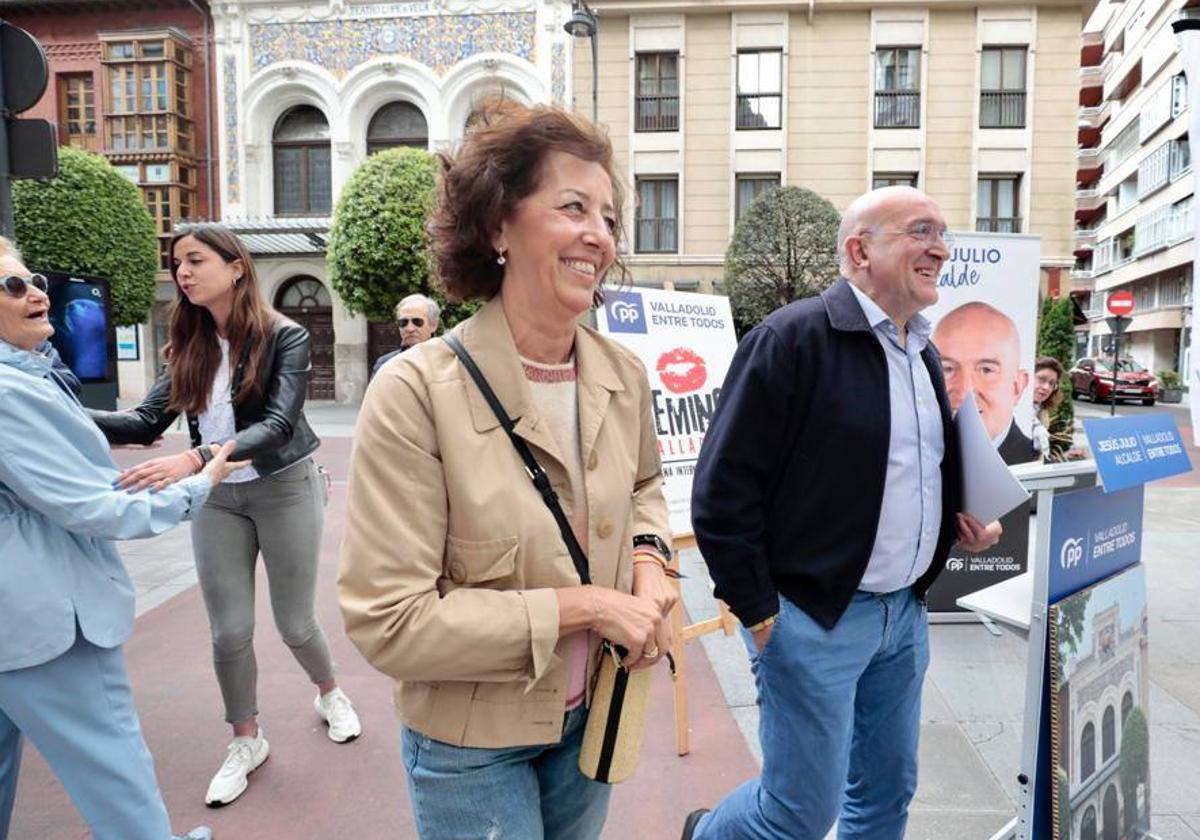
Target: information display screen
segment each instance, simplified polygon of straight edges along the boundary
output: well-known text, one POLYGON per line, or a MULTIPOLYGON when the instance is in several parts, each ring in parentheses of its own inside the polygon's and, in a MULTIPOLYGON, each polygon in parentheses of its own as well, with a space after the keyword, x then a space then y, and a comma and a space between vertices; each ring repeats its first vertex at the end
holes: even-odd
POLYGON ((82 277, 61 273, 43 272, 48 280, 51 305, 49 317, 54 330, 51 341, 64 362, 83 383, 97 383, 116 382, 115 335, 108 281, 102 278, 82 277))

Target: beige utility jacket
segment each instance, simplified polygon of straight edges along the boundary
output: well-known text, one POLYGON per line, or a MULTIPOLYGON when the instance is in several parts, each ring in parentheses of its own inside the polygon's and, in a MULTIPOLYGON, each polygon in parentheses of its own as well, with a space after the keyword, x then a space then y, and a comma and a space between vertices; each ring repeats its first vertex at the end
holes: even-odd
MULTIPOLYGON (((515 449, 469 375, 445 342, 434 338, 402 354, 383 368, 369 386, 359 417, 349 479, 347 516, 338 582, 340 603, 349 637, 373 666, 396 681, 394 700, 401 721, 433 739, 464 746, 495 747, 555 743, 561 736, 568 672, 565 644, 560 644, 556 588, 579 585, 579 577, 551 513, 531 483, 515 449)), ((632 353, 587 327, 576 327, 580 435, 588 499, 573 499, 563 457, 547 423, 539 418, 499 298, 455 329, 551 479, 569 519, 576 504, 588 504, 590 574, 594 584, 629 592, 632 586, 632 536, 652 533, 669 542, 670 536, 648 383, 643 365, 632 353)), ((594 641, 587 684, 598 659, 594 641)))

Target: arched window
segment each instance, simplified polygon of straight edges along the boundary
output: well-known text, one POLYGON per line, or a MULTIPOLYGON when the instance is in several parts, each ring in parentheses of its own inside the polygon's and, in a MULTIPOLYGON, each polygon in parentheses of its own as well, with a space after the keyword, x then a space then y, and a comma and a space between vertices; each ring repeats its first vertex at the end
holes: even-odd
POLYGON ((367 134, 367 150, 369 155, 386 148, 409 146, 424 149, 428 147, 428 128, 426 119, 420 109, 411 103, 402 101, 395 101, 385 105, 376 112, 369 123, 367 134))
POLYGON ((313 106, 301 105, 290 109, 282 115, 276 124, 273 135, 273 158, 275 213, 279 215, 324 215, 330 212, 332 202, 330 138, 329 124, 323 113, 313 106))
POLYGON ((1084 812, 1084 819, 1079 825, 1079 836, 1080 840, 1096 840, 1096 810, 1089 804, 1084 812))
POLYGON ((1115 752, 1116 747, 1115 732, 1115 710, 1113 706, 1108 706, 1105 710, 1102 722, 1102 763, 1108 760, 1115 752))
POLYGON ((1089 806, 1084 813, 1081 823, 1081 840, 1097 840, 1096 816, 1096 812, 1094 807, 1089 806))
POLYGON ((1080 781, 1086 780, 1095 772, 1095 736, 1094 725, 1090 722, 1084 726, 1081 736, 1080 745, 1080 781))
POLYGON ((1110 785, 1105 792, 1102 805, 1103 811, 1102 840, 1118 840, 1119 832, 1119 808, 1117 794, 1115 785, 1110 785))
POLYGON ((304 275, 300 275, 289 280, 277 293, 275 307, 281 311, 292 310, 306 311, 326 309, 331 307, 331 300, 325 285, 315 278, 304 275))
POLYGON ((1124 723, 1133 707, 1133 701, 1132 692, 1127 691, 1123 697, 1122 702, 1121 713, 1122 727, 1124 723))

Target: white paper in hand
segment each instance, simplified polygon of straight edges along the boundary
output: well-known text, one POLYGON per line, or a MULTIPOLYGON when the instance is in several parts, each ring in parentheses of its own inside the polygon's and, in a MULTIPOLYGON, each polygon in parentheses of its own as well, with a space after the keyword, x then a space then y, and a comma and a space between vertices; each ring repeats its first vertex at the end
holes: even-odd
POLYGON ((988 434, 978 410, 973 392, 969 391, 955 418, 963 466, 963 510, 985 524, 998 519, 1030 498, 1028 494, 1006 465, 988 434))

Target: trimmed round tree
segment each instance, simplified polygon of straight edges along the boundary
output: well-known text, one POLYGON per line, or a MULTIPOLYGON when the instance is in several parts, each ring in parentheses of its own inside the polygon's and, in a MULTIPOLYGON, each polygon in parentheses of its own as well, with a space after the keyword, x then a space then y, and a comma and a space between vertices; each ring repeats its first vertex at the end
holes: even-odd
MULTIPOLYGON (((334 211, 328 246, 329 278, 348 310, 378 321, 391 321, 395 305, 408 294, 421 293, 444 302, 432 289, 425 223, 435 201, 435 163, 430 153, 416 148, 401 147, 377 152, 361 164, 344 186, 334 211)), ((448 327, 462 317, 456 306, 443 307, 442 325, 448 327)))
MULTIPOLYGON (((1061 363, 1065 371, 1072 367, 1075 347, 1074 303, 1068 295, 1056 299, 1048 297, 1043 301, 1038 330, 1037 355, 1053 357, 1061 363)), ((1063 397, 1051 420, 1052 447, 1059 456, 1067 448, 1065 440, 1072 432, 1074 425, 1074 417, 1072 397, 1072 387, 1069 376, 1064 375, 1060 385, 1063 397)))
POLYGON ((145 322, 154 300, 156 274, 158 270, 158 246, 154 222, 137 188, 101 156, 68 147, 58 148, 58 176, 50 180, 16 180, 13 185, 15 240, 32 269, 97 276, 110 280, 115 324, 126 327, 145 322))
POLYGON ((753 202, 737 224, 725 257, 725 287, 739 332, 759 324, 772 311, 792 301, 818 294, 838 279, 837 238, 840 217, 833 204, 811 190, 795 187, 786 187, 765 192, 753 202))

